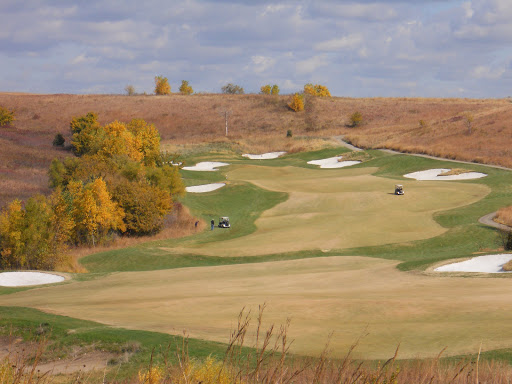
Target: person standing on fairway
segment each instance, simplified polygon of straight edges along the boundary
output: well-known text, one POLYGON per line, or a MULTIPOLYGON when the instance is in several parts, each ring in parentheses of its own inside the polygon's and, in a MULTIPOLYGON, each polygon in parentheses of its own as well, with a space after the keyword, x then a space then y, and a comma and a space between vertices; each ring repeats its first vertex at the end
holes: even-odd
POLYGON ((215 229, 214 228, 214 221, 212 218, 211 223, 211 230, 215 229))

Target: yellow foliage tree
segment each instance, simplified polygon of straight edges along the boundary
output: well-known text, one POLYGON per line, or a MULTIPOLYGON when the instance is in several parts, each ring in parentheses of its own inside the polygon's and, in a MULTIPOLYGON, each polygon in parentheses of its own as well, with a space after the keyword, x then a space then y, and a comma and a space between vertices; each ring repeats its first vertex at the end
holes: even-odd
POLYGON ((97 178, 92 182, 84 186, 82 182, 72 181, 68 184, 68 192, 72 201, 72 215, 76 226, 75 237, 75 241, 80 242, 87 242, 95 245, 100 240, 104 238, 110 230, 119 230, 123 232, 126 228, 123 219, 125 215, 124 211, 112 200, 105 183, 102 178, 97 178))
POLYGON ((182 83, 179 89, 180 93, 185 95, 189 95, 193 93, 194 92, 193 89, 186 80, 182 80, 182 83))
POLYGON ((327 87, 322 85, 316 84, 314 85, 310 83, 309 83, 304 86, 304 93, 307 94, 315 96, 326 97, 331 97, 331 95, 327 87))
POLYGON ((133 135, 137 146, 137 149, 141 154, 144 165, 149 166, 155 166, 160 156, 160 136, 158 131, 154 125, 146 123, 143 119, 134 119, 128 124, 128 128, 133 135))
POLYGON ((101 148, 98 153, 100 156, 111 157, 118 155, 127 155, 131 160, 140 161, 143 159, 143 154, 140 150, 142 145, 140 141, 141 138, 133 135, 124 123, 117 121, 115 121, 103 127, 105 133, 101 148))
POLYGON ((154 91, 156 95, 170 95, 171 93, 171 88, 168 82, 167 78, 160 75, 155 77, 155 91, 154 91))
POLYGON ((266 95, 270 95, 271 93, 272 88, 271 85, 267 84, 268 85, 263 85, 260 89, 260 91, 261 93, 266 95))
POLYGON ((271 89, 271 94, 274 95, 278 95, 280 91, 280 90, 277 84, 274 84, 271 89))
POLYGON ((26 267, 26 259, 23 251, 24 245, 22 235, 24 216, 24 212, 21 203, 21 201, 16 199, 7 206, 0 215, 0 247, 1 265, 2 269, 18 269, 26 267))
POLYGON ((304 109, 304 96, 300 94, 296 93, 295 93, 292 98, 292 99, 288 105, 293 111, 298 112, 303 111, 304 109))

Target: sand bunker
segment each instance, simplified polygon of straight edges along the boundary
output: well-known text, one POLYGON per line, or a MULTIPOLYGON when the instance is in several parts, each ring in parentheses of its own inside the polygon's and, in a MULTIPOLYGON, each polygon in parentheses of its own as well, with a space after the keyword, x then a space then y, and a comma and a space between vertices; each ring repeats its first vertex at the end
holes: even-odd
POLYGON ((192 193, 201 193, 210 192, 218 189, 224 186, 226 184, 224 183, 210 183, 212 184, 208 184, 193 186, 186 187, 186 191, 192 193))
POLYGON ((317 165, 319 165, 321 169, 322 168, 340 168, 354 165, 360 163, 360 161, 340 161, 341 158, 342 160, 342 156, 336 156, 338 157, 333 157, 324 159, 316 160, 309 161, 308 164, 317 165))
POLYGON ((199 163, 198 163, 194 166, 185 167, 181 168, 184 170, 195 171, 215 171, 219 170, 215 168, 229 165, 228 163, 218 162, 201 162, 199 163))
POLYGON ((428 170, 410 173, 403 176, 409 178, 413 178, 417 180, 465 180, 481 178, 487 176, 486 174, 477 172, 469 172, 463 173, 456 175, 442 176, 438 176, 442 173, 447 172, 451 169, 432 169, 428 170))
POLYGON ((465 261, 446 265, 436 268, 435 271, 442 272, 473 272, 496 273, 509 273, 503 270, 502 266, 512 259, 512 254, 497 254, 495 255, 489 255, 476 257, 465 261))
POLYGON ((4 272, 0 274, 0 286, 8 287, 27 286, 46 284, 56 283, 64 281, 66 279, 64 277, 57 275, 48 273, 34 272, 4 272))
POLYGON ((270 153, 258 154, 260 155, 252 154, 244 154, 241 156, 251 159, 259 160, 268 159, 274 159, 279 157, 285 154, 287 152, 268 152, 270 153))

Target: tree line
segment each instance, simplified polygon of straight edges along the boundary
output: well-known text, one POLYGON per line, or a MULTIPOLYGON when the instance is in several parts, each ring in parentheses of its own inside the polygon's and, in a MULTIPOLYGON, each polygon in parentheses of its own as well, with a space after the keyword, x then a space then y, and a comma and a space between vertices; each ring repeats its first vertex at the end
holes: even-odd
POLYGON ((160 153, 160 137, 156 127, 138 118, 126 123, 117 121, 101 126, 95 113, 91 112, 86 115, 74 118, 70 124, 72 135, 71 145, 75 156, 61 161, 55 158, 48 169, 49 181, 52 192, 50 196, 38 195, 27 200, 24 205, 19 199, 12 202, 0 213, 0 268, 5 269, 52 269, 67 260, 66 251, 70 245, 94 245, 107 241, 117 235, 141 236, 156 233, 162 229, 165 217, 172 209, 174 200, 186 192, 179 171, 179 167, 174 165, 172 156, 160 153))

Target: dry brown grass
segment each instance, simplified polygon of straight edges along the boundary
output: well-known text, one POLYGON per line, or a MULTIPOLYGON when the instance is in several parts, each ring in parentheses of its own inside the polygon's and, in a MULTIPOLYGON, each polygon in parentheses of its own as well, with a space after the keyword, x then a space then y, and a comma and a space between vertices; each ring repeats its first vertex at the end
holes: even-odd
POLYGON ((459 175, 461 174, 473 172, 474 171, 466 169, 458 168, 454 168, 442 173, 441 173, 437 176, 444 176, 459 175))
POLYGON ((46 172, 52 158, 70 156, 70 152, 52 147, 52 141, 56 133, 63 133, 69 143, 69 123, 72 118, 92 111, 97 112, 102 124, 115 120, 128 121, 134 118, 141 118, 155 125, 160 131, 164 144, 181 145, 216 141, 240 142, 240 150, 246 152, 262 152, 278 150, 293 152, 311 148, 311 140, 296 138, 300 136, 321 137, 344 134, 355 144, 366 147, 380 147, 428 154, 450 158, 512 166, 512 104, 507 100, 439 99, 407 98, 309 98, 310 103, 304 112, 296 113, 287 108, 288 96, 198 94, 190 96, 175 94, 167 96, 75 95, 44 95, 0 93, 0 105, 16 111, 16 120, 13 126, 0 128, 0 206, 17 197, 24 200, 35 193, 48 193, 46 172), (357 110, 363 114, 363 124, 355 129, 347 127, 350 115, 357 110), (468 111, 474 115, 474 133, 468 136, 463 117, 468 111), (224 108, 232 111, 229 121, 229 139, 225 137, 224 117, 218 112, 224 108), (285 138, 288 129, 293 131, 294 138, 285 138), (418 127, 419 118, 429 123, 424 126, 418 127))
POLYGON ((498 210, 495 219, 494 217, 494 221, 498 222, 498 223, 506 225, 512 227, 512 206, 508 206, 510 207, 505 207, 498 210))

